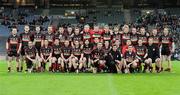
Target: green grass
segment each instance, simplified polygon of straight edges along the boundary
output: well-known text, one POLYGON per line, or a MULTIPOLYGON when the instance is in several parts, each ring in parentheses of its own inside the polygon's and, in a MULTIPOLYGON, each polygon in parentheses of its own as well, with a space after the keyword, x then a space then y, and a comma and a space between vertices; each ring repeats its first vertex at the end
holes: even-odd
POLYGON ((71 74, 65 73, 66 74, 58 73, 55 74, 51 73, 34 73, 30 74, 26 73, 18 73, 14 72, 10 73, 7 73, 5 61, 1 61, 0 64, 0 95, 49 95, 47 94, 56 95, 180 95, 180 62, 176 61, 173 62, 173 72, 169 73, 168 72, 164 72, 159 74, 154 73, 152 74, 148 73, 144 74, 91 74, 87 74, 81 73, 82 74, 69 73, 71 74))

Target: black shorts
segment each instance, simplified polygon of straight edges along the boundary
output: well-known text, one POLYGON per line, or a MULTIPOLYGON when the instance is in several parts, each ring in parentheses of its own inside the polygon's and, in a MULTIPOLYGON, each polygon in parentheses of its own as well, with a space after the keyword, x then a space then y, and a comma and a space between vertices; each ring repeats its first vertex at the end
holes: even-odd
MULTIPOLYGON (((28 69, 32 68, 33 64, 33 62, 27 58, 26 59, 26 64, 28 69)), ((34 58, 33 58, 31 59, 36 59, 34 58)))
POLYGON ((14 57, 12 56, 16 57, 19 57, 19 55, 16 50, 10 50, 12 51, 8 51, 8 53, 7 53, 9 57, 14 57))
POLYGON ((56 57, 54 58, 58 59, 62 56, 61 55, 57 55, 53 54, 52 57, 56 57))
POLYGON ((25 54, 25 48, 28 46, 22 46, 21 51, 21 55, 24 56, 25 54))
POLYGON ((161 51, 161 55, 167 55, 167 56, 171 55, 171 52, 169 47, 163 47, 161 51))

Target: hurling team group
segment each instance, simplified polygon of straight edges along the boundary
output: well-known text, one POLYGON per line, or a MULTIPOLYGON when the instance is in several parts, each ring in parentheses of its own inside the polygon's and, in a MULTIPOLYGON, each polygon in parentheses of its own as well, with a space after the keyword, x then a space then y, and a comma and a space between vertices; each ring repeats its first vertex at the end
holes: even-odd
POLYGON ((171 55, 174 51, 175 47, 171 33, 169 28, 166 27, 160 30, 154 28, 149 31, 143 27, 138 28, 129 26, 125 24, 124 26, 115 25, 112 27, 105 25, 101 28, 98 24, 91 27, 88 25, 84 25, 83 27, 73 26, 70 25, 65 27, 63 26, 58 27, 58 29, 54 29, 52 26, 48 26, 46 31, 42 31, 40 26, 35 26, 35 29, 32 29, 27 25, 24 26, 24 32, 20 31, 20 34, 18 34, 18 30, 15 26, 11 30, 11 34, 8 38, 6 43, 6 47, 8 59, 8 72, 16 71, 19 72, 57 72, 65 73, 66 72, 71 72, 82 73, 80 72, 99 73, 103 72, 106 73, 152 73, 154 72, 159 73, 165 71, 172 72, 171 59, 171 55), (16 69, 14 69, 14 61, 12 60, 16 60, 16 69))

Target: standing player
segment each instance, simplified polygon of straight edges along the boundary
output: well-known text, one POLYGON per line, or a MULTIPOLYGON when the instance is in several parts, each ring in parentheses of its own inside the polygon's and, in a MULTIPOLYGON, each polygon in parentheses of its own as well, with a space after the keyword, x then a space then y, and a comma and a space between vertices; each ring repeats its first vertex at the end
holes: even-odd
POLYGON ((113 34, 110 30, 108 25, 107 25, 105 26, 104 27, 104 34, 103 32, 102 37, 103 41, 109 41, 109 43, 113 42, 111 41, 113 37, 113 34))
POLYGON ((98 25, 94 25, 94 28, 91 32, 90 30, 91 38, 91 42, 94 43, 94 40, 97 39, 101 40, 102 34, 102 30, 101 32, 98 25))
POLYGON ((92 61, 93 59, 92 65, 93 69, 93 73, 99 72, 103 72, 105 68, 104 52, 103 47, 102 49, 103 45, 103 44, 99 42, 97 45, 97 48, 92 51, 92 59, 93 57, 92 61))
POLYGON ((148 43, 149 32, 148 34, 143 26, 142 28, 141 26, 140 31, 140 33, 138 37, 138 39, 142 40, 143 41, 143 45, 147 45, 148 43))
POLYGON ((89 25, 85 25, 84 27, 83 34, 83 40, 86 41, 84 40, 89 40, 90 42, 91 38, 90 30, 91 32, 90 27, 89 25))
POLYGON ((37 50, 40 57, 40 50, 43 45, 43 41, 44 37, 42 33, 41 32, 40 26, 36 26, 36 30, 34 34, 33 33, 33 37, 36 50, 37 48, 37 50))
POLYGON ((17 68, 17 72, 21 71, 23 70, 19 68, 21 68, 21 64, 19 62, 19 56, 21 48, 21 42, 20 38, 17 34, 17 29, 16 28, 12 28, 11 34, 8 38, 7 42, 6 43, 6 48, 8 56, 8 72, 11 72, 12 64, 13 57, 17 58, 16 59, 17 64, 16 62, 17 65, 16 68, 17 68))
POLYGON ((21 42, 22 40, 21 54, 21 71, 23 69, 23 65, 25 57, 25 51, 24 51, 27 46, 28 46, 28 42, 33 40, 32 37, 32 33, 31 35, 29 27, 30 26, 26 25, 24 27, 24 32, 20 34, 21 42))
POLYGON ((148 52, 147 61, 146 60, 147 67, 144 68, 144 71, 146 71, 146 69, 149 69, 150 72, 154 72, 153 71, 152 63, 155 63, 156 67, 156 71, 158 74, 161 70, 160 54, 160 52, 159 47, 153 44, 153 38, 149 38, 148 40, 148 44, 147 48, 148 52))
POLYGON ((48 68, 49 66, 49 71, 52 71, 52 66, 51 62, 52 58, 52 54, 53 50, 51 46, 49 46, 49 44, 48 40, 44 40, 44 45, 41 49, 40 51, 41 53, 41 60, 39 61, 43 64, 41 64, 43 68, 42 69, 43 72, 45 70, 45 66, 49 61, 48 68))
POLYGON ((73 47, 76 40, 77 41, 80 43, 81 46, 83 43, 82 38, 82 34, 80 34, 80 28, 79 27, 75 27, 74 34, 73 39, 72 37, 73 41, 73 47))
POLYGON ((53 51, 52 56, 52 62, 51 60, 52 64, 52 70, 53 72, 57 72, 61 70, 63 73, 64 71, 64 64, 62 64, 61 51, 61 47, 59 41, 59 39, 55 39, 54 44, 52 47, 53 51))
POLYGON ((48 31, 44 36, 44 40, 47 40, 50 46, 52 46, 55 39, 55 35, 54 35, 52 26, 50 26, 48 27, 48 31))
MULTIPOLYGON (((71 71, 72 67, 72 55, 73 57, 72 52, 72 47, 70 46, 70 42, 67 40, 65 40, 64 44, 64 48, 63 46, 61 55, 62 61, 61 65, 62 63, 65 68, 67 72, 71 71)), ((62 66, 62 68, 63 68, 63 67, 62 66)))
POLYGON ((130 38, 133 46, 136 46, 138 43, 138 38, 137 29, 134 27, 133 26, 131 33, 131 38, 130 38))
POLYGON ((162 42, 160 49, 161 47, 161 52, 162 62, 162 64, 164 60, 167 60, 168 62, 168 67, 169 68, 165 69, 165 71, 169 71, 170 72, 172 68, 171 65, 171 55, 174 51, 175 48, 174 43, 172 36, 170 36, 169 31, 169 29, 168 28, 164 28, 163 33, 163 35, 161 37, 161 44, 162 42))
POLYGON ((55 35, 55 38, 60 40, 60 45, 62 46, 63 45, 66 38, 65 34, 65 30, 63 26, 60 26, 58 30, 55 35))
POLYGON ((123 31, 122 38, 121 36, 122 46, 126 45, 127 40, 130 40, 130 36, 131 36, 129 32, 129 26, 128 25, 124 25, 122 29, 123 31))
POLYGON ((31 73, 33 69, 33 71, 39 70, 40 66, 41 66, 39 61, 37 61, 38 59, 38 52, 36 48, 34 47, 32 42, 30 40, 28 43, 28 47, 26 47, 25 52, 26 59, 27 69, 29 73, 31 73))
POLYGON ((153 41, 154 45, 155 45, 159 47, 160 47, 160 37, 157 32, 157 29, 153 29, 152 31, 152 35, 149 37, 153 38, 153 40, 154 42, 153 41))

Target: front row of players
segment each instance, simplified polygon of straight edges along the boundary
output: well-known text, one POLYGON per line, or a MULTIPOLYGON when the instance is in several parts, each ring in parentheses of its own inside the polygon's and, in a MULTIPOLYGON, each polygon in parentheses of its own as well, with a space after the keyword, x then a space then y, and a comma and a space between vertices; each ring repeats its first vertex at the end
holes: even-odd
MULTIPOLYGON (((28 47, 25 48, 25 55, 27 70, 29 72, 42 72, 46 70, 54 72, 71 72, 76 71, 77 73, 80 72, 94 72, 92 73, 100 72, 125 73, 142 72, 140 71, 147 72, 153 72, 153 68, 152 63, 155 63, 155 69, 158 73, 162 71, 161 65, 159 48, 155 45, 153 43, 153 39, 149 37, 147 49, 142 43, 142 39, 138 41, 138 44, 135 48, 131 45, 128 46, 126 51, 122 55, 119 50, 120 48, 116 45, 114 44, 109 52, 106 53, 103 49, 103 45, 104 44, 100 43, 97 44, 97 48, 92 51, 93 52, 88 52, 85 48, 90 46, 90 45, 87 40, 87 45, 82 46, 81 47, 79 42, 75 41, 74 45, 75 44, 74 48, 70 47, 70 43, 67 39, 64 43, 64 47, 61 47, 59 43, 59 39, 56 39, 53 46, 49 46, 49 44, 47 40, 44 41, 44 46, 38 50, 35 47, 31 41, 28 42, 28 47), (142 71, 142 66, 144 66, 144 68, 142 71), (133 51, 135 50, 136 52, 133 51)), ((8 52, 9 62, 8 67, 9 73, 11 70, 11 62, 13 57, 16 57, 18 65, 17 66, 17 71, 21 72, 22 70, 22 66, 19 66, 19 54, 20 50, 16 51, 17 50, 9 50, 8 52)))

